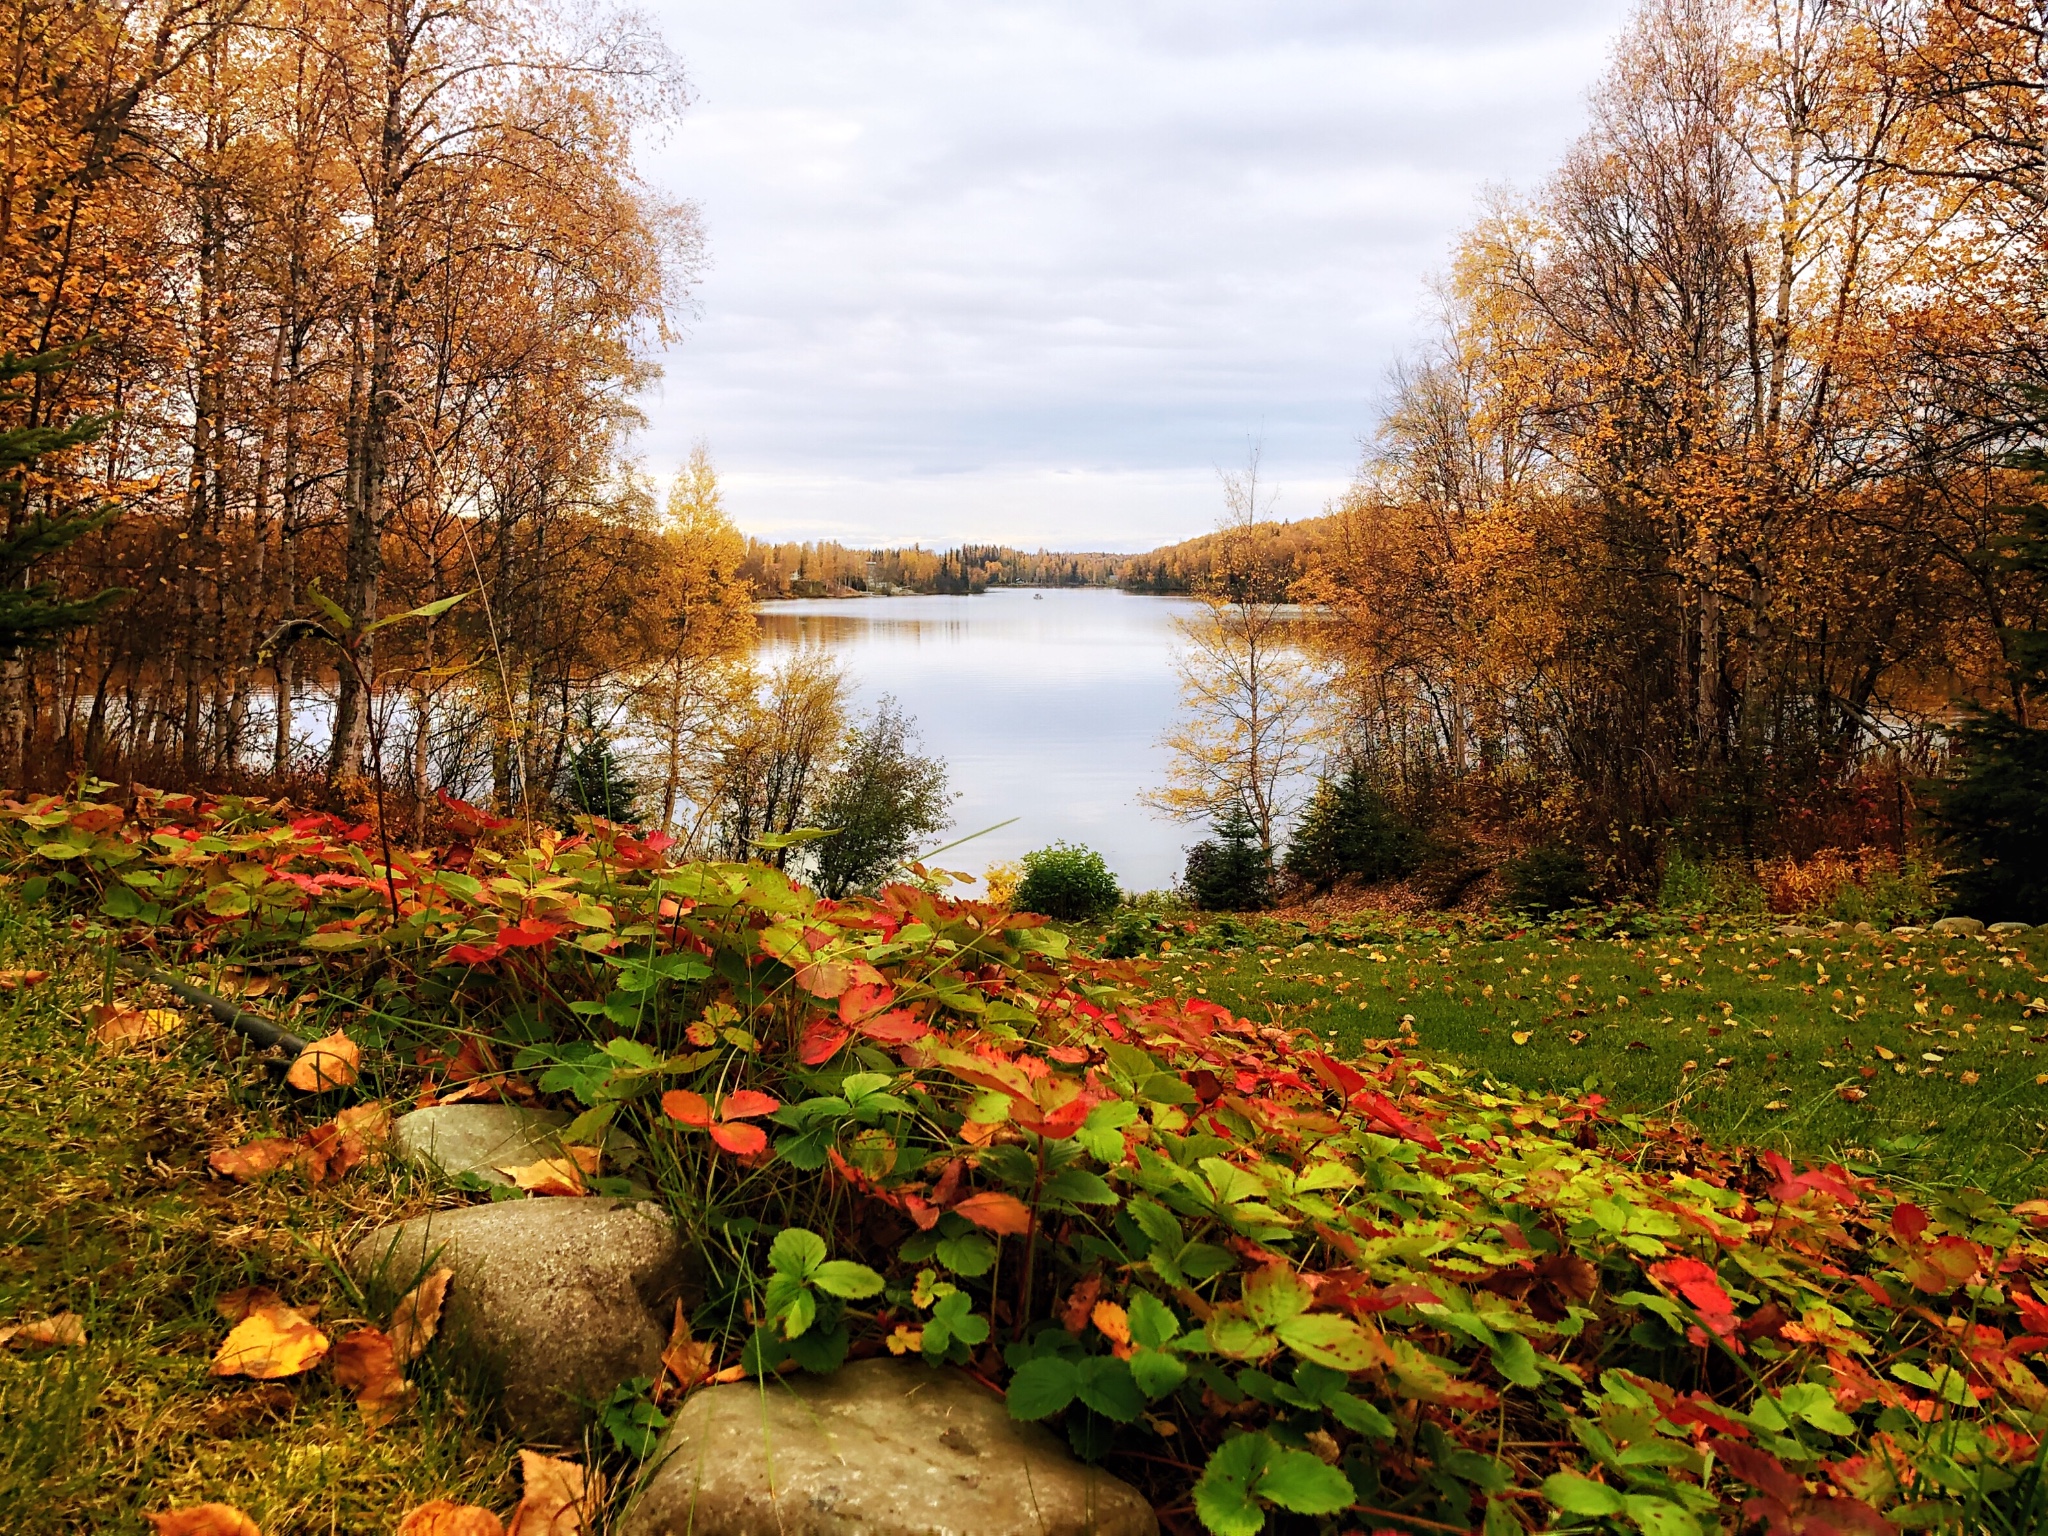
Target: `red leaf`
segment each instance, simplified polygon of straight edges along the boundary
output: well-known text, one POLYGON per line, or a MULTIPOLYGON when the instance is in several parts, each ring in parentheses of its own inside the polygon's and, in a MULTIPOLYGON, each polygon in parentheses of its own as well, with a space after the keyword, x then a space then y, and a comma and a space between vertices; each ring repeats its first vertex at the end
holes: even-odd
POLYGON ((2029 1334, 2048 1335, 2048 1306, 2025 1292, 2015 1288, 2011 1293, 2011 1297, 2019 1312, 2024 1331, 2029 1334))
POLYGON ((502 947, 538 947, 548 945, 566 926, 536 918, 528 918, 519 923, 500 927, 495 940, 502 947))
POLYGON ((722 1123, 710 1127, 712 1140, 724 1150, 739 1156, 753 1156, 765 1151, 768 1144, 765 1132, 757 1126, 744 1123, 722 1123))
POLYGON ((464 943, 452 946, 447 955, 448 962, 469 965, 487 964, 505 953, 503 946, 499 944, 480 945, 464 943))
POLYGON ((698 1128, 709 1128, 712 1123, 710 1108, 703 1096, 689 1090, 675 1089, 664 1093, 661 1102, 662 1111, 670 1118, 683 1124, 698 1128))
POLYGON ((1896 1305, 1888 1291, 1877 1281, 1867 1276, 1859 1275, 1853 1277, 1855 1283, 1876 1303, 1889 1308, 1896 1305))
POLYGON ((1649 1266, 1648 1272, 1652 1278, 1677 1291, 1696 1308, 1716 1331, 1725 1333, 1733 1321, 1733 1300, 1721 1286, 1714 1268, 1697 1259, 1686 1257, 1671 1260, 1649 1266))
POLYGON ((799 1060, 803 1065, 816 1066, 828 1061, 850 1038, 851 1032, 848 1028, 820 1019, 808 1026, 799 1044, 799 1060))
POLYGON ((1022 1235, 1030 1231, 1031 1217, 1028 1208, 1013 1195, 996 1191, 985 1191, 970 1196, 953 1206, 953 1211, 988 1231, 1008 1235, 1022 1235))
POLYGON ((1375 1128, 1401 1139, 1413 1141, 1432 1151, 1441 1151, 1441 1142, 1433 1133, 1409 1120, 1384 1095, 1368 1090, 1352 1095, 1350 1107, 1364 1114, 1375 1123, 1375 1128))
POLYGON ((856 1024, 888 1007, 895 997, 894 989, 886 984, 859 983, 851 986, 838 998, 838 1010, 841 1020, 848 1024, 856 1024))
POLYGON ((1082 1094, 1044 1116, 1038 1128, 1039 1134, 1048 1139, 1055 1140, 1065 1139, 1076 1133, 1085 1122, 1095 1103, 1088 1095, 1082 1094))
POLYGON ((855 1026, 863 1036, 887 1044, 907 1044, 924 1038, 932 1033, 930 1026, 906 1010, 897 1010, 862 1020, 855 1026))
POLYGON ((1916 1242, 1929 1226, 1929 1219, 1924 1210, 1911 1203, 1903 1203, 1896 1208, 1891 1219, 1891 1226, 1894 1233, 1907 1242, 1916 1242))
POLYGON ((720 1105, 720 1118, 727 1121, 741 1120, 771 1114, 781 1107, 781 1101, 763 1092, 742 1089, 727 1095, 720 1105))

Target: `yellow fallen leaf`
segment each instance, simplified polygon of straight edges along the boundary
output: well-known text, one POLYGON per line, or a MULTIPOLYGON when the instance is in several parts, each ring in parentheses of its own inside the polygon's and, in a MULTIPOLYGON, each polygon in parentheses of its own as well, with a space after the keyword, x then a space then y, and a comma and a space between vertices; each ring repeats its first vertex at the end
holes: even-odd
POLYGON ((603 1502, 602 1475, 579 1465, 523 1449, 519 1452, 524 1493, 506 1528, 508 1536, 590 1536, 597 1528, 597 1518, 603 1502))
POLYGON ((884 1342, 892 1355, 901 1356, 914 1351, 922 1351, 923 1330, 899 1323, 891 1334, 884 1342))
POLYGON ((17 990, 22 988, 39 986, 48 981, 50 973, 46 970, 31 969, 0 970, 0 990, 17 990))
POLYGON ((335 1116, 332 1124, 342 1134, 360 1138, 367 1146, 377 1146, 389 1140, 391 1129, 391 1116, 388 1106, 380 1100, 340 1110, 335 1116))
POLYGON ((262 1536, 260 1529, 252 1519, 235 1507, 220 1503, 208 1503, 201 1505, 144 1516, 151 1522, 156 1536, 262 1536))
POLYGON ((444 1498, 420 1506, 404 1515, 393 1536, 504 1536, 504 1525, 493 1512, 474 1505, 458 1505, 444 1498))
POLYGON ((1511 1034, 1511 1041, 1518 1046, 1526 1045, 1532 1037, 1532 1031, 1516 1031, 1511 1034))
POLYGON ((209 1154, 208 1165, 215 1174, 242 1182, 249 1182, 269 1174, 299 1159, 306 1150, 300 1142, 273 1137, 260 1139, 236 1148, 220 1148, 209 1154))
POLYGON ((1128 1315, 1125 1309, 1114 1302, 1101 1301, 1096 1303, 1091 1312, 1091 1319, 1097 1329, 1114 1345, 1125 1346, 1130 1344, 1131 1339, 1128 1315))
POLYGON ((353 1330, 336 1344, 332 1353, 332 1372, 336 1382, 352 1391, 368 1425, 379 1428, 397 1417, 411 1393, 391 1338, 379 1329, 368 1327, 353 1330))
POLYGON ((285 1076, 290 1086, 304 1092, 316 1092, 350 1086, 356 1081, 360 1064, 360 1050, 344 1033, 338 1032, 309 1043, 292 1063, 285 1076))
POLYGON ((329 1340, 307 1317, 289 1306, 273 1302, 250 1311, 229 1333, 211 1365, 212 1374, 223 1377, 244 1376, 267 1380, 299 1374, 317 1365, 329 1352, 329 1340))
POLYGON ((401 1299, 394 1309, 387 1329, 401 1366, 419 1358, 436 1334, 447 1290, 453 1274, 452 1269, 443 1267, 432 1271, 401 1299))
POLYGON ((70 1347, 85 1344, 86 1335, 82 1320, 75 1314, 68 1311, 30 1322, 0 1326, 0 1344, 16 1348, 70 1347))
POLYGON ((580 1196, 587 1193, 583 1170, 576 1161, 568 1157, 542 1159, 530 1164, 506 1167, 501 1170, 520 1188, 538 1196, 580 1196))
POLYGON ((87 1011, 91 1023, 90 1037, 97 1043, 105 1045, 124 1045, 144 1043, 160 1038, 183 1026, 184 1018, 178 1011, 165 1009, 139 1009, 123 1004, 96 1005, 87 1011))

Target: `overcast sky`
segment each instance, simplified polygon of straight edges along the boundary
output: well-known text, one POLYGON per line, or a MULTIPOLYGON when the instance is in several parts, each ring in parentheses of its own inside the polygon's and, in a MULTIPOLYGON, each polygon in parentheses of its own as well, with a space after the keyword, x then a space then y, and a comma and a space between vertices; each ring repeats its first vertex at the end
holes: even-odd
POLYGON ((1625 0, 858 0, 653 0, 698 97, 679 130, 647 158, 655 182, 700 206, 710 259, 685 340, 668 355, 638 450, 664 476, 700 437, 708 441, 735 518, 747 532, 868 544, 1002 541, 1029 548, 1142 549, 1206 530, 1220 511, 1217 475, 1260 439, 1280 517, 1312 516, 1345 485, 1391 366, 1426 330, 1427 284, 1488 186, 1535 186, 1576 134, 1625 0))

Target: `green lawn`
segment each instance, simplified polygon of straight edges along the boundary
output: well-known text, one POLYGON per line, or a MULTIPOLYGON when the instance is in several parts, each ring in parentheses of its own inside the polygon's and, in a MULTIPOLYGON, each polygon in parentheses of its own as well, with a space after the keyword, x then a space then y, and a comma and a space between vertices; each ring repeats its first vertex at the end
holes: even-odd
POLYGON ((389 1530, 409 1507, 441 1495, 504 1507, 513 1500, 510 1454, 443 1379, 432 1354, 414 1369, 420 1398, 389 1428, 373 1432, 327 1368, 274 1383, 213 1377, 208 1367, 228 1328, 214 1300, 235 1287, 266 1284, 302 1308, 320 1307, 321 1326, 337 1338, 362 1319, 333 1255, 353 1231, 433 1204, 434 1195, 395 1172, 365 1167, 341 1183, 310 1188, 296 1172, 245 1187, 209 1176, 208 1151, 273 1130, 302 1130, 307 1116, 261 1068, 219 1058, 230 1037, 197 1020, 154 1044, 117 1050, 92 1045, 80 1015, 102 995, 100 957, 50 935, 46 919, 0 907, 0 969, 49 969, 47 983, 0 993, 0 1324, 76 1312, 87 1330, 82 1347, 0 1351, 0 1524, 7 1532, 147 1532, 144 1513, 216 1500, 239 1505, 271 1536, 389 1530))
POLYGON ((1621 1110, 1677 1113, 1709 1138, 1858 1163, 1905 1183, 1971 1184, 2005 1198, 2040 1194, 2048 1176, 2048 932, 2018 934, 2016 944, 1967 938, 1750 934, 1596 939, 1534 934, 1512 941, 1463 940, 1392 929, 1378 941, 1347 942, 1262 923, 1243 946, 1203 953, 1201 934, 1160 956, 1156 985, 1205 995, 1255 1019, 1313 1028, 1342 1049, 1412 1031, 1421 1052, 1447 1058, 1491 1079, 1528 1088, 1597 1090, 1621 1110))

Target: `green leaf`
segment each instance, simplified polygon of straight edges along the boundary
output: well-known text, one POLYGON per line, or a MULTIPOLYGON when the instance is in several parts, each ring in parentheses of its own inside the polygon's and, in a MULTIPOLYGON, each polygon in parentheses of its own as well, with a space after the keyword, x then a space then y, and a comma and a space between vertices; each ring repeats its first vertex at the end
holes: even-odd
POLYGON ((1177 1389, 1187 1376, 1187 1366, 1178 1356, 1151 1348, 1138 1348, 1128 1362, 1134 1382, 1146 1398, 1155 1400, 1177 1389))
POLYGON ((1076 1394, 1086 1406, 1105 1417, 1121 1423, 1134 1422, 1144 1410, 1146 1396, 1139 1390, 1129 1363, 1111 1356, 1100 1356, 1079 1361, 1076 1370, 1076 1394))
POLYGON ((1141 1231, 1155 1244, 1165 1247, 1171 1251, 1178 1251, 1186 1238, 1178 1221, 1160 1202, 1141 1196, 1128 1201, 1126 1209, 1141 1231))
POLYGON ((1055 1356, 1047 1356, 1028 1361, 1013 1375, 1006 1392, 1007 1409, 1013 1418, 1024 1421, 1042 1419, 1067 1407, 1077 1395, 1079 1384, 1076 1362, 1055 1356))
POLYGON ((311 586, 308 592, 310 600, 343 635, 353 630, 353 622, 344 610, 318 590, 318 586, 311 586))
POLYGON ((1363 1370, 1384 1357, 1383 1351, 1375 1348, 1373 1338, 1353 1321, 1331 1314, 1294 1316, 1280 1322, 1274 1331, 1281 1342, 1302 1357, 1344 1372, 1363 1370))
POLYGON ((1116 1205, 1120 1199, 1099 1175, 1085 1170, 1069 1168, 1061 1171, 1046 1179, 1042 1186, 1042 1200, 1052 1206, 1077 1204, 1116 1205))
POLYGON ((1819 1383, 1803 1382, 1788 1386, 1779 1394, 1778 1401, 1784 1412, 1828 1433, 1839 1436, 1854 1436, 1858 1427, 1838 1408, 1830 1391, 1819 1383))
POLYGON ((1206 1528, 1217 1536, 1255 1536, 1265 1525, 1265 1516, 1253 1500, 1252 1488, 1268 1464, 1274 1444, 1262 1434, 1237 1433, 1226 1440, 1210 1458, 1194 1490, 1195 1511, 1206 1528))
MULTIPOLYGON (((1281 1322, 1305 1312, 1311 1303, 1313 1294, 1308 1285, 1295 1273, 1281 1265, 1271 1264, 1252 1274, 1244 1281, 1243 1298, 1251 1317, 1263 1327, 1272 1328, 1281 1322)), ((1205 1165, 1215 1159, 1203 1159, 1205 1165)))
POLYGON ((1490 1355, 1495 1368, 1504 1379, 1518 1386, 1532 1389, 1540 1385, 1541 1377, 1535 1350, 1527 1338, 1519 1334, 1503 1333, 1499 1334, 1490 1355))
POLYGON ((824 1240, 816 1234, 805 1229, 785 1229, 777 1235, 771 1246, 769 1257, 771 1267, 779 1272, 801 1278, 808 1277, 825 1261, 827 1250, 824 1240))
POLYGON ((1181 1325, 1176 1314, 1149 1291, 1133 1292, 1128 1307, 1128 1317, 1132 1338, 1137 1344, 1159 1350, 1180 1333, 1181 1325))
POLYGON ((1356 1501, 1353 1488, 1343 1473, 1304 1450, 1278 1449, 1254 1489, 1255 1495, 1294 1513, 1306 1515, 1332 1514, 1347 1509, 1356 1501))
POLYGON ((849 1261, 823 1262, 808 1274, 809 1282, 831 1295, 849 1299, 860 1299, 877 1294, 883 1287, 882 1277, 869 1267, 849 1261))
POLYGON ((802 1336, 816 1319, 817 1311, 816 1297, 808 1287, 800 1287, 791 1295, 787 1307, 781 1312, 783 1336, 787 1339, 793 1340, 802 1336))
POLYGON ((966 1278, 976 1278, 987 1273, 994 1264, 997 1251, 994 1242, 979 1232, 969 1232, 958 1237, 939 1239, 934 1252, 938 1261, 950 1271, 966 1278))
POLYGON ((1378 1439, 1393 1439, 1398 1429, 1391 1419, 1377 1407, 1349 1393, 1336 1393, 1331 1396, 1326 1405, 1327 1410, 1340 1424, 1356 1433, 1378 1439))
POLYGON ((792 829, 787 832, 766 834, 757 838, 749 839, 750 845, 766 850, 775 851, 828 838, 838 834, 840 829, 806 827, 792 829))
POLYGON ((368 635, 389 625, 415 618, 431 620, 447 612, 465 599, 469 594, 465 592, 382 618, 365 627, 364 634, 368 635))
POLYGON ((1702 1536, 1701 1529, 1695 1517, 1680 1505, 1672 1501, 1645 1495, 1628 1495, 1624 1501, 1624 1513, 1648 1536, 1702 1536))
POLYGON ((1552 1505, 1569 1514, 1592 1516, 1610 1516, 1622 1513, 1627 1503, 1619 1490, 1570 1473, 1557 1473, 1546 1478, 1542 1485, 1543 1494, 1552 1505))

